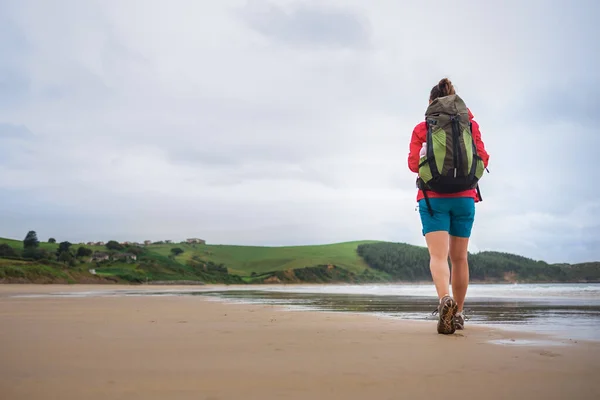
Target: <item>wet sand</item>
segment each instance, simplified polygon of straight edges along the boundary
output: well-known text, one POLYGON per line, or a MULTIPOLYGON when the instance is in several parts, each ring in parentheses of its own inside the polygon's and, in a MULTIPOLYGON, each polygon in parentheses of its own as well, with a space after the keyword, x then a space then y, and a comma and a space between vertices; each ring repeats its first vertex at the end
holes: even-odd
POLYGON ((421 399, 596 399, 600 398, 600 343, 557 341, 537 346, 506 346, 488 343, 493 340, 541 339, 538 335, 514 333, 474 326, 452 336, 437 335, 434 322, 399 321, 367 315, 308 312, 286 312, 270 305, 244 305, 211 301, 199 296, 169 297, 15 298, 12 294, 92 290, 113 290, 117 287, 0 285, 0 399, 146 399, 421 399))

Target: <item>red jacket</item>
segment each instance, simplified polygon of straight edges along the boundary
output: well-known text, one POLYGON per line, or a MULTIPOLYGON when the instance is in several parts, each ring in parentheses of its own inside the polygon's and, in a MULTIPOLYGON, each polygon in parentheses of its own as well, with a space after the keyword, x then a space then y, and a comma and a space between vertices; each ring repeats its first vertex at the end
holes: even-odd
MULTIPOLYGON (((409 169, 413 172, 418 173, 419 159, 420 161, 419 153, 424 142, 426 142, 427 129, 425 120, 416 126, 413 130, 410 145, 410 149, 408 157, 408 163, 409 169)), ((473 120, 473 115, 469 109, 469 118, 472 124, 472 133, 475 141, 478 154, 482 159, 486 168, 488 164, 489 156, 482 141, 478 123, 473 120)), ((472 189, 466 191, 450 194, 442 194, 428 191, 428 197, 432 198, 445 197, 473 197, 477 202, 478 200, 476 189, 472 189)), ((417 201, 418 201, 424 198, 423 193, 420 189, 417 195, 417 201)))

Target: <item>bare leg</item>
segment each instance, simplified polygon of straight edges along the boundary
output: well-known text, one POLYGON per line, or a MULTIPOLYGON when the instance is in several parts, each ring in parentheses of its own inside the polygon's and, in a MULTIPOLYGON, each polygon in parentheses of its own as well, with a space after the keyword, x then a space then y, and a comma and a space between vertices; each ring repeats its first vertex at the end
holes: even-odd
POLYGON ((456 301, 458 306, 458 312, 462 312, 466 295, 469 282, 469 276, 468 259, 467 257, 469 238, 450 236, 449 241, 450 246, 449 253, 452 266, 451 274, 452 278, 452 291, 453 297, 456 301))
POLYGON ((430 255, 430 269, 439 299, 442 299, 442 297, 449 294, 449 290, 450 272, 448 263, 449 235, 447 231, 436 231, 426 234, 425 237, 430 255))

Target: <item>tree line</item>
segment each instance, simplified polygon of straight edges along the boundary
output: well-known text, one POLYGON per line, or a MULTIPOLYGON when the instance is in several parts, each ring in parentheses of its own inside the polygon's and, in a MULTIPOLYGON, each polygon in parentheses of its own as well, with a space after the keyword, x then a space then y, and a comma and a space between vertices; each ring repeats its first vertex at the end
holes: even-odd
MULTIPOLYGON (((501 282, 600 282, 600 262, 571 265, 567 264, 551 264, 508 253, 487 251, 468 255, 470 278, 476 281, 501 282)), ((357 247, 357 252, 370 267, 384 272, 390 275, 393 279, 403 281, 431 281, 431 274, 429 268, 429 254, 427 248, 400 243, 381 243, 362 244, 357 247)))
MULTIPOLYGON (((57 242, 55 238, 49 238, 48 243, 57 245, 56 249, 52 250, 41 247, 36 231, 30 230, 26 235, 23 241, 23 245, 22 250, 16 249, 7 244, 0 244, 0 257, 9 258, 18 258, 26 260, 47 260, 60 262, 70 266, 75 266, 78 259, 82 260, 90 257, 94 254, 93 250, 85 246, 80 246, 75 249, 73 244, 68 241, 57 242)), ((110 240, 105 246, 108 252, 116 252, 126 250, 131 253, 137 255, 141 254, 141 249, 126 247, 114 240, 110 240)))

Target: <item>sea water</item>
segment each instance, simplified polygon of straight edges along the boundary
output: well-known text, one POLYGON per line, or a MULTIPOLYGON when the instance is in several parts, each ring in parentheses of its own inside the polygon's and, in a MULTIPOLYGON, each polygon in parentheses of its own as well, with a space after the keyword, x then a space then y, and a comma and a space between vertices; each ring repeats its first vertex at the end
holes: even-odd
MULTIPOLYGON (((370 313, 390 318, 414 320, 434 320, 438 317, 432 314, 438 304, 433 284, 407 284, 337 285, 280 285, 204 287, 177 288, 155 290, 150 286, 144 286, 138 290, 105 290, 89 292, 55 293, 54 296, 75 296, 79 297, 98 296, 178 296, 199 295, 216 300, 277 305, 292 311, 312 310, 317 311, 370 313)), ((562 339, 600 341, 600 284, 470 284, 465 308, 469 324, 493 326, 505 329, 542 333, 562 339)))

